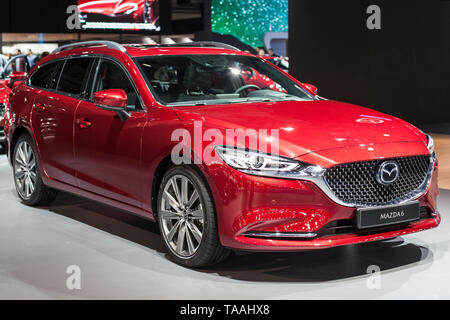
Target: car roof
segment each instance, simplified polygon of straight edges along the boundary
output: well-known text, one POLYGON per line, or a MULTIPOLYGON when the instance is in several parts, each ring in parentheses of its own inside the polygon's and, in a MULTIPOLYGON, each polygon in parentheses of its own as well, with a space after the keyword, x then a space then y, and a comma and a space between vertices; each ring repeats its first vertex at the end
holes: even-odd
POLYGON ((89 41, 85 42, 73 43, 58 48, 49 55, 41 59, 30 72, 33 72, 35 68, 59 58, 63 58, 78 55, 100 54, 118 58, 135 58, 149 56, 174 55, 195 55, 208 54, 233 55, 254 56, 253 54, 242 51, 229 45, 215 42, 197 42, 163 45, 153 44, 155 45, 141 44, 129 44, 123 45, 110 41, 89 41))
POLYGON ((216 54, 239 55, 251 55, 251 54, 234 49, 215 47, 198 47, 194 46, 190 47, 185 45, 177 47, 176 45, 166 46, 168 45, 125 45, 126 52, 133 57, 139 57, 157 55, 175 55, 198 54, 216 54))
POLYGON ((163 55, 202 54, 220 54, 243 55, 252 55, 249 53, 243 52, 236 48, 230 45, 216 42, 207 41, 167 44, 132 44, 122 45, 112 41, 106 41, 101 40, 97 41, 89 41, 69 44, 58 48, 51 55, 58 54, 61 56, 80 53, 105 53, 104 49, 114 50, 116 54, 119 53, 124 53, 131 57, 138 57, 154 55, 163 55))

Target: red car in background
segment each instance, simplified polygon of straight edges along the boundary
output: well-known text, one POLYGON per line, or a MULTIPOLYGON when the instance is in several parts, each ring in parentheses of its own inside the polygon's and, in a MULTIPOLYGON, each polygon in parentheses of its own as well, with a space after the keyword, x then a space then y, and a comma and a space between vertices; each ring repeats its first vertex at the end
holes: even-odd
POLYGON ((13 88, 26 78, 28 71, 29 73, 30 67, 26 55, 18 55, 11 59, 1 71, 0 69, 0 144, 4 150, 5 149, 6 137, 4 132, 4 128, 6 124, 8 112, 7 111, 8 103, 8 99, 11 92, 13 88))
POLYGON ((4 128, 6 120, 6 110, 9 94, 11 90, 10 88, 4 85, 0 82, 0 144, 3 149, 5 149, 6 135, 5 137, 4 128))
POLYGON ((159 0, 79 0, 78 5, 81 21, 82 23, 87 21, 92 22, 121 22, 146 23, 159 24, 159 0))
POLYGON ((432 138, 410 124, 395 117, 366 108, 322 98, 307 86, 265 60, 222 44, 198 43, 166 45, 121 45, 106 40, 64 46, 40 61, 25 81, 14 88, 10 97, 10 120, 7 129, 7 153, 12 166, 17 194, 26 205, 46 205, 56 198, 57 190, 63 190, 105 203, 142 216, 158 223, 163 241, 171 258, 181 265, 195 267, 214 264, 226 258, 231 250, 262 251, 288 251, 318 249, 387 239, 437 227, 441 220, 436 201, 439 191, 437 183, 438 166, 432 138), (246 131, 249 136, 236 144, 236 133, 246 131))

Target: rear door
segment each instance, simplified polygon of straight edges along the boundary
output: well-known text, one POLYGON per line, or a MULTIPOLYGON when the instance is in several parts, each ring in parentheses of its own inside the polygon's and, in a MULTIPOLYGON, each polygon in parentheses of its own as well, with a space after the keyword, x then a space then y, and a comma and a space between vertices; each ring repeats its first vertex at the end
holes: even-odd
POLYGON ((98 63, 95 69, 89 100, 81 102, 77 109, 75 119, 76 123, 74 131, 75 137, 75 156, 77 172, 78 186, 83 189, 138 207, 145 198, 142 187, 143 179, 141 164, 141 144, 143 129, 147 120, 146 112, 142 106, 142 102, 139 94, 124 66, 114 60, 103 58, 98 63), (128 95, 128 109, 131 115, 126 121, 122 121, 115 112, 101 109, 93 103, 93 92, 108 89, 123 89, 128 95))
POLYGON ((30 84, 36 88, 40 89, 35 98, 32 111, 32 125, 39 148, 43 168, 48 176, 52 179, 76 186, 73 150, 73 131, 75 110, 80 102, 84 97, 87 80, 93 58, 85 57, 74 57, 40 67, 38 71, 31 77, 30 84), (52 68, 54 69, 52 75, 48 78, 52 68))

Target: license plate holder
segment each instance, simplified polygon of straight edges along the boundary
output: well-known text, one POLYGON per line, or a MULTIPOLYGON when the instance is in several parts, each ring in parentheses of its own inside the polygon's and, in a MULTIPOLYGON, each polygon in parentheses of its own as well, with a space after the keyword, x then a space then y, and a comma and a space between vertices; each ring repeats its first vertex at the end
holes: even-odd
POLYGON ((419 201, 413 201, 405 204, 399 205, 371 208, 357 209, 357 225, 359 229, 364 229, 404 223, 414 221, 420 219, 420 206, 419 201))

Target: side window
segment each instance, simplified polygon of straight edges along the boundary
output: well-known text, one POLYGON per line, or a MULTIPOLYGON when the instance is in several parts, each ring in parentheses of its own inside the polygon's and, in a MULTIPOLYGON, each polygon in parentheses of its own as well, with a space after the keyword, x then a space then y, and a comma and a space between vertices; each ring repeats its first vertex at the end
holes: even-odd
POLYGON ((59 76, 59 72, 62 62, 58 61, 56 62, 52 62, 40 67, 30 78, 30 85, 36 87, 46 89, 55 89, 57 80, 59 76))
POLYGON ((83 92, 84 86, 88 73, 89 65, 93 58, 74 58, 66 60, 62 74, 60 78, 57 90, 66 93, 80 96, 83 92))
POLYGON ((140 101, 136 92, 132 84, 127 75, 121 67, 115 63, 107 60, 101 60, 98 66, 97 75, 94 81, 93 86, 93 92, 111 89, 120 89, 124 90, 127 95, 128 99, 127 107, 130 109, 141 109, 140 101))

